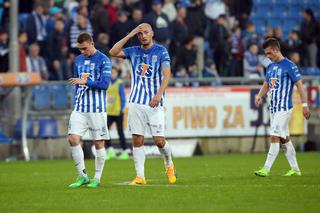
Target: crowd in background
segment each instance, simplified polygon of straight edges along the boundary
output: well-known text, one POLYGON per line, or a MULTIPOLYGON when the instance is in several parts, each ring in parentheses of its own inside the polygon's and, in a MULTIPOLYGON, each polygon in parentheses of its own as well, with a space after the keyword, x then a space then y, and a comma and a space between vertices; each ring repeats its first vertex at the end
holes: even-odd
MULTIPOLYGON (((90 33, 95 41, 96 48, 106 54, 114 44, 142 22, 150 23, 155 33, 154 40, 167 47, 172 60, 172 77, 180 78, 234 76, 243 76, 251 78, 263 77, 264 71, 259 55, 263 53, 261 46, 263 40, 267 37, 273 36, 279 39, 284 54, 300 66, 311 67, 320 67, 320 45, 319 22, 315 18, 311 9, 302 9, 303 19, 300 24, 300 29, 292 29, 288 36, 284 38, 281 28, 268 28, 262 36, 257 33, 254 23, 250 21, 250 15, 253 5, 252 0, 135 0, 19 0, 19 60, 21 72, 39 72, 44 80, 67 80, 72 74, 74 57, 79 53, 77 48, 76 39, 78 34, 85 31, 90 33)), ((0 72, 8 72, 9 56, 9 16, 10 0, 0 0, 0 72)), ((112 59, 114 67, 120 70, 123 78, 128 80, 131 67, 127 60, 117 59, 112 59)), ((139 45, 138 38, 133 38, 126 46, 139 45)), ((181 83, 176 86, 190 85, 187 83, 181 83)), ((195 81, 192 86, 198 86, 195 81)), ((215 84, 221 84, 218 80, 215 84)))

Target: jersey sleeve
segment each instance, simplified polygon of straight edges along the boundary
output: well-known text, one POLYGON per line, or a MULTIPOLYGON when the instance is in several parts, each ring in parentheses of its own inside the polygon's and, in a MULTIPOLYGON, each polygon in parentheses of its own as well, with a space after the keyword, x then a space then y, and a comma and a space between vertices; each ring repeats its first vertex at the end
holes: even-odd
POLYGON ((168 52, 164 47, 163 49, 160 62, 161 64, 161 68, 168 67, 170 68, 170 60, 171 62, 170 57, 168 52))
POLYGON ((268 69, 265 76, 265 80, 263 80, 267 83, 268 83, 270 79, 269 80, 270 76, 270 72, 269 74, 268 69))
POLYGON ((76 59, 73 67, 73 76, 74 78, 78 78, 79 77, 77 69, 78 64, 77 66, 77 61, 76 59))
POLYGON ((107 90, 109 85, 110 80, 111 72, 112 67, 111 62, 109 58, 105 56, 105 57, 102 58, 102 61, 100 67, 100 79, 96 79, 95 82, 88 78, 86 84, 89 87, 93 89, 98 89, 107 90))
POLYGON ((124 48, 123 51, 125 55, 125 58, 130 59, 133 54, 134 54, 136 50, 135 46, 132 47, 124 48))
POLYGON ((294 83, 298 81, 299 80, 301 80, 301 75, 297 66, 293 64, 292 66, 291 64, 290 70, 289 68, 288 74, 291 79, 294 83))

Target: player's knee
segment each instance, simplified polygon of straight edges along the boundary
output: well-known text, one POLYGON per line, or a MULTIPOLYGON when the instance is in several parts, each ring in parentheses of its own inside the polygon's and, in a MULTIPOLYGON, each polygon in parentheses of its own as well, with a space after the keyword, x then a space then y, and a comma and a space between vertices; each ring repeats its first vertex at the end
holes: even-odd
POLYGON ((163 148, 164 147, 166 142, 164 137, 154 137, 154 141, 155 143, 159 148, 163 148))
POLYGON ((280 138, 280 140, 281 144, 285 144, 289 142, 290 138, 289 140, 289 137, 285 138, 280 138))
POLYGON ((104 148, 104 140, 96 140, 98 141, 94 141, 95 147, 97 150, 100 149, 104 148))
POLYGON ((68 136, 68 141, 71 146, 75 146, 79 144, 80 142, 80 137, 76 135, 71 134, 71 135, 68 136))
POLYGON ((271 136, 271 142, 274 143, 279 143, 280 142, 280 138, 277 136, 271 136))
POLYGON ((140 135, 133 135, 132 137, 132 141, 133 147, 141 147, 143 145, 144 141, 144 137, 140 135))

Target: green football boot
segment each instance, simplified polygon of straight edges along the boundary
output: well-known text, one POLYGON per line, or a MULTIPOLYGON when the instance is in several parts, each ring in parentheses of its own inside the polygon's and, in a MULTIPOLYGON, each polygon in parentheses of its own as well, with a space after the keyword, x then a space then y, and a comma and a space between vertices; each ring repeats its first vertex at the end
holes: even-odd
POLYGON ((269 176, 269 175, 265 168, 263 167, 260 168, 260 169, 254 172, 254 173, 256 176, 265 177, 269 176))
POLYGON ((127 151, 125 151, 121 152, 121 153, 118 157, 119 160, 128 160, 129 159, 129 155, 127 151))
POLYGON ((93 179, 90 179, 90 183, 86 185, 88 188, 96 188, 101 184, 97 181, 99 180, 96 180, 94 177, 93 179))
POLYGON ((83 185, 85 185, 89 183, 90 182, 88 177, 78 177, 76 180, 76 182, 69 185, 69 188, 77 188, 83 185))
POLYGON ((289 177, 290 176, 301 176, 302 175, 300 171, 296 171, 292 169, 290 170, 285 174, 283 176, 289 177))
POLYGON ((116 153, 114 149, 115 148, 109 147, 111 148, 107 149, 105 158, 107 159, 105 160, 110 160, 115 158, 116 157, 116 153))

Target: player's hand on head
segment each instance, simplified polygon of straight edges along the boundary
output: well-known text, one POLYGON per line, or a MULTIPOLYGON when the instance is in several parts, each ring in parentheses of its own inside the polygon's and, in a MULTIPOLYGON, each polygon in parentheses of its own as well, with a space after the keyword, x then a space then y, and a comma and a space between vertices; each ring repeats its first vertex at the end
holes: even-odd
POLYGON ((309 111, 309 107, 303 107, 303 113, 304 117, 308 120, 310 118, 311 114, 310 109, 309 111))
POLYGON ((140 32, 141 32, 141 26, 140 25, 138 26, 131 31, 128 35, 131 37, 133 37, 140 32))

